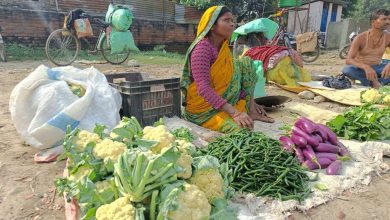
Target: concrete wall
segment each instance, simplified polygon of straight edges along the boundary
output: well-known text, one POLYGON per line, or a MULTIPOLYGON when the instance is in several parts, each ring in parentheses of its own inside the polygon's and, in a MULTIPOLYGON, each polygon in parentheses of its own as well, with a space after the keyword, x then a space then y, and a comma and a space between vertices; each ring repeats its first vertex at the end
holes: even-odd
POLYGON ((344 19, 344 20, 337 22, 331 22, 328 27, 326 43, 327 49, 340 49, 345 45, 350 42, 349 41, 348 36, 353 32, 355 32, 360 28, 359 34, 369 29, 370 28, 370 24, 368 20, 366 20, 344 19))

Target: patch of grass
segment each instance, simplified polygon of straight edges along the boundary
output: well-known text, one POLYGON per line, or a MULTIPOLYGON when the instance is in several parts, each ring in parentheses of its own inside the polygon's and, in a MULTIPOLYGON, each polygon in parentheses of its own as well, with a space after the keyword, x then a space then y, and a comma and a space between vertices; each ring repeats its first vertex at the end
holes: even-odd
MULTIPOLYGON (((143 51, 135 53, 131 52, 128 60, 133 59, 137 60, 141 64, 151 64, 164 65, 183 64, 184 62, 185 56, 181 54, 176 53, 172 53, 158 50, 152 51, 143 51)), ((47 60, 44 47, 30 47, 15 43, 5 44, 5 51, 8 61, 38 60, 47 60)), ((99 61, 104 59, 100 52, 94 54, 88 53, 88 50, 82 50, 77 58, 79 60, 97 60, 99 61)))
POLYGON ((15 43, 10 43, 12 44, 5 44, 5 54, 7 58, 8 61, 13 61, 32 60, 41 60, 46 59, 45 49, 42 47, 30 47, 15 43))
POLYGON ((142 51, 138 53, 132 53, 130 54, 129 59, 133 59, 137 60, 140 64, 153 64, 166 65, 179 64, 183 64, 185 59, 185 55, 180 54, 161 51, 142 51))

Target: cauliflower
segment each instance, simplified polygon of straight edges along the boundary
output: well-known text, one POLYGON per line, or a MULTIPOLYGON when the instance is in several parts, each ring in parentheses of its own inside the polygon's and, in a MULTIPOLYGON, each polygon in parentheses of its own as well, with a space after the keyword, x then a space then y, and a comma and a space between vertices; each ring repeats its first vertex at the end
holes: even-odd
POLYGON ((181 152, 185 152, 192 155, 195 153, 196 153, 196 149, 195 145, 191 143, 184 140, 178 140, 174 141, 176 142, 178 148, 181 152))
POLYGON ((99 207, 96 212, 96 219, 99 220, 134 220, 135 218, 135 214, 136 210, 127 197, 122 197, 109 204, 106 204, 99 207))
POLYGON ((189 183, 196 185, 201 190, 204 192, 209 202, 212 203, 213 200, 219 198, 225 198, 224 187, 225 189, 224 182, 222 176, 219 171, 220 166, 217 158, 207 155, 206 156, 194 158, 194 165, 195 169, 193 175, 189 180, 189 183))
POLYGON ((92 171, 91 169, 85 166, 80 166, 75 173, 72 174, 67 178, 72 181, 77 182, 81 181, 84 177, 88 176, 92 171))
POLYGON ((364 91, 361 96, 361 99, 363 103, 368 103, 366 102, 374 103, 378 103, 382 97, 378 90, 374 89, 369 89, 365 91, 364 91))
POLYGON ((181 156, 178 158, 177 163, 177 164, 184 170, 178 173, 178 178, 185 179, 187 179, 191 177, 192 175, 192 164, 193 160, 191 156, 192 155, 190 155, 186 153, 181 153, 181 156))
POLYGON ((150 149, 155 153, 160 153, 162 149, 170 146, 175 141, 175 137, 170 133, 166 126, 162 125, 160 125, 156 127, 146 126, 143 130, 144 136, 143 134, 143 139, 148 140, 156 141, 160 142, 156 144, 150 149))
POLYGON ((115 141, 113 141, 109 139, 105 139, 100 142, 96 144, 96 145, 93 149, 93 153, 96 157, 101 159, 108 160, 116 161, 121 154, 126 150, 126 145, 123 143, 115 141))
POLYGON ((81 130, 77 135, 73 141, 73 142, 76 146, 76 151, 81 152, 82 152, 88 143, 95 142, 97 145, 97 143, 101 142, 100 136, 94 133, 91 133, 85 130, 81 130))
POLYGON ((160 212, 157 218, 158 220, 163 219, 178 220, 189 219, 194 220, 198 220, 209 219, 211 210, 211 205, 209 204, 205 195, 197 186, 186 183, 182 181, 178 181, 177 183, 171 184, 165 186, 160 195, 160 212))
POLYGON ((216 198, 224 198, 223 183, 224 185, 223 180, 221 175, 218 170, 214 169, 209 169, 207 170, 202 170, 196 171, 189 181, 190 183, 195 185, 206 194, 208 201, 212 202, 211 201, 216 198))
POLYGON ((386 95, 383 99, 383 103, 389 105, 390 105, 390 95, 386 95))

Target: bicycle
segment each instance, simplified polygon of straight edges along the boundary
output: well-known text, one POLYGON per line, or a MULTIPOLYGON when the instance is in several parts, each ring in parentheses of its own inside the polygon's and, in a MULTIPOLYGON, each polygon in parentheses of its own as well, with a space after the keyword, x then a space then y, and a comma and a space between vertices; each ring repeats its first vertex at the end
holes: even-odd
MULTIPOLYGON (((289 48, 295 49, 296 50, 297 48, 295 35, 287 32, 287 29, 285 23, 284 25, 283 15, 288 12, 288 9, 282 9, 281 11, 275 14, 269 16, 268 18, 276 18, 279 25, 279 28, 278 28, 276 33, 272 40, 267 44, 270 45, 283 45, 289 48)), ((320 54, 320 34, 317 33, 317 43, 314 51, 310 52, 300 53, 301 57, 304 62, 309 63, 313 62, 318 59, 318 58, 320 54)))
MULTIPOLYGON (((52 32, 49 36, 46 42, 45 49, 46 54, 49 60, 56 65, 60 66, 64 66, 69 65, 75 61, 80 52, 81 48, 81 44, 80 39, 84 40, 88 45, 91 45, 86 37, 78 38, 76 32, 75 28, 73 26, 69 29, 65 28, 58 29, 52 32)), ((100 28, 99 36, 96 44, 93 50, 88 53, 96 53, 100 51, 104 59, 108 62, 112 64, 117 65, 122 63, 129 57, 130 51, 126 50, 120 53, 111 54, 110 44, 108 38, 111 27, 110 24, 98 18, 94 18, 94 25, 100 28)), ((80 19, 90 19, 88 13, 83 13, 80 15, 80 19)))

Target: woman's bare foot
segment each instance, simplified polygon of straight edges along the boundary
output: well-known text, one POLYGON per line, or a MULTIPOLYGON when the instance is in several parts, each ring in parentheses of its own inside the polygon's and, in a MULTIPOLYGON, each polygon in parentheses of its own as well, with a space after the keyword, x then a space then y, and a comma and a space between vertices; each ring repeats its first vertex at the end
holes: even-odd
POLYGON ((255 105, 252 105, 250 111, 249 116, 254 120, 260 121, 268 123, 274 123, 274 119, 268 116, 266 112, 263 107, 263 106, 257 104, 253 104, 255 105))

